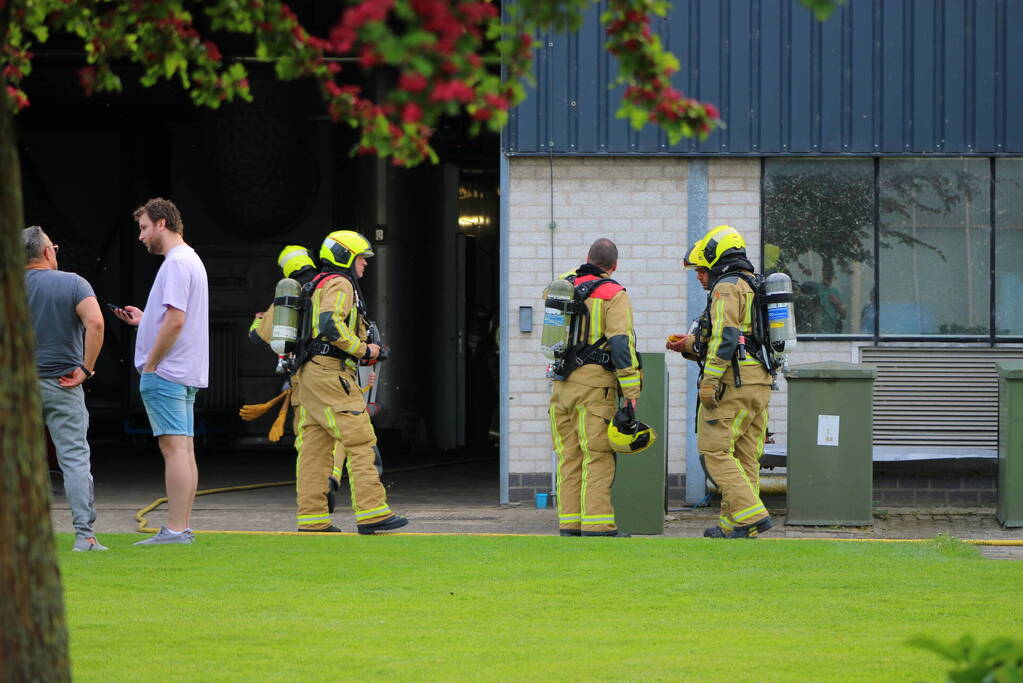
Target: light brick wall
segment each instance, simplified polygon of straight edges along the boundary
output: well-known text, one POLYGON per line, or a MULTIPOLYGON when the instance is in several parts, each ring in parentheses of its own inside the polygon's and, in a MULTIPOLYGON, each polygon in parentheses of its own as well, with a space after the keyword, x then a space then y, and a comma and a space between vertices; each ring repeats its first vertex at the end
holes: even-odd
MULTIPOLYGON (((551 168, 549 159, 513 158, 510 163, 509 206, 509 320, 505 321, 509 347, 509 472, 520 474, 551 472, 552 460, 547 407, 550 389, 544 373, 546 363, 539 349, 542 321, 541 292, 551 279, 584 263, 588 246, 599 237, 610 237, 620 248, 620 266, 615 276, 629 291, 635 310, 635 325, 640 351, 661 352, 668 334, 685 331, 700 311, 686 311, 686 286, 698 286, 694 276, 681 270, 680 263, 688 249, 687 158, 599 158, 554 158, 553 169, 554 237, 548 227, 551 217, 551 168), (533 333, 518 332, 518 306, 533 306, 533 333)), ((708 171, 708 227, 726 223, 738 229, 746 239, 750 258, 759 269, 761 242, 760 195, 760 159, 711 159, 708 171)), ((686 435, 691 423, 686 414, 686 393, 695 381, 696 365, 684 362, 678 354, 666 357, 670 374, 668 470, 672 475, 684 472, 686 435)), ((791 364, 828 360, 858 361, 857 345, 845 342, 803 342, 790 357, 791 364)), ((786 395, 784 378, 772 397, 770 427, 778 443, 786 442, 786 395)))
POLYGON ((761 163, 759 159, 712 159, 709 164, 708 177, 708 228, 723 224, 731 225, 742 234, 747 243, 747 253, 754 265, 759 269, 761 246, 761 163))
MULTIPOLYGON (((548 159, 515 158, 510 161, 509 208, 509 318, 504 328, 509 330, 509 471, 513 473, 551 472, 552 460, 547 406, 550 388, 544 374, 546 363, 539 349, 542 320, 542 291, 552 278, 584 263, 590 243, 603 236, 615 241, 620 251, 619 269, 613 276, 628 289, 633 305, 639 352, 664 351, 664 337, 685 327, 683 312, 685 274, 679 268, 686 249, 687 185, 686 159, 556 158, 553 163, 554 217, 557 226, 552 235, 548 227, 551 217, 551 167, 548 159), (518 333, 518 306, 534 306, 533 334, 518 333)), ((681 471, 682 415, 673 405, 668 430, 672 450, 669 467, 674 472, 681 471)), ((684 408, 685 367, 681 358, 674 353, 667 359, 674 402, 684 408)))

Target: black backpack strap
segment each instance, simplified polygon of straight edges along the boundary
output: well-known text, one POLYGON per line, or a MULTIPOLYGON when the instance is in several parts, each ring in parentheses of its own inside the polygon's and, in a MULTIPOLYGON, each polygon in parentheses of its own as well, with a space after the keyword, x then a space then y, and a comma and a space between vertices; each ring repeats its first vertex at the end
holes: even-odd
MULTIPOLYGON (((576 289, 577 296, 580 300, 584 301, 591 296, 599 287, 609 283, 621 286, 619 283, 612 279, 608 278, 602 278, 586 282, 577 286, 576 289)), ((572 281, 574 284, 574 279, 572 281)))

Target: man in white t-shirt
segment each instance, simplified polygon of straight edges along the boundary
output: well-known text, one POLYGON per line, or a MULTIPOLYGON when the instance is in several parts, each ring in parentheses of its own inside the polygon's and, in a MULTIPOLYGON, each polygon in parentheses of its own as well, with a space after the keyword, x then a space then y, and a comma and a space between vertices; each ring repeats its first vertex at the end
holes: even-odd
POLYGON ((139 389, 153 430, 164 458, 168 507, 167 524, 154 536, 135 545, 145 545, 194 542, 190 526, 190 516, 197 488, 197 468, 194 452, 194 404, 197 390, 208 387, 209 348, 208 284, 206 271, 198 255, 183 239, 183 224, 178 210, 170 200, 154 197, 133 213, 140 230, 139 239, 150 253, 166 257, 155 278, 144 311, 130 305, 114 311, 122 321, 138 327, 134 363, 141 375, 139 389))

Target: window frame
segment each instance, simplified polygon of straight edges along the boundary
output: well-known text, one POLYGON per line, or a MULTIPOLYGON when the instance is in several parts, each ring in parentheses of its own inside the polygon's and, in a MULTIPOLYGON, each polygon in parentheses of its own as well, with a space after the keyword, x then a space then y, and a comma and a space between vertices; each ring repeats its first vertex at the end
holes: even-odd
MULTIPOLYGON (((885 335, 880 333, 880 315, 874 315, 872 334, 797 334, 797 340, 812 342, 871 342, 875 344, 891 342, 927 342, 933 344, 984 344, 992 347, 1004 343, 1017 344, 1023 341, 1023 334, 997 335, 997 230, 998 226, 997 189, 997 159, 1002 158, 1020 158, 1015 155, 970 156, 957 155, 937 157, 951 159, 974 158, 979 157, 988 159, 989 185, 989 267, 988 272, 989 298, 988 335, 885 335)), ((760 263, 762 268, 765 261, 766 227, 764 223, 766 200, 767 167, 770 160, 798 158, 819 161, 858 159, 871 159, 873 169, 873 276, 874 284, 871 302, 875 309, 879 311, 881 269, 878 257, 880 249, 880 169, 883 156, 837 155, 814 155, 802 157, 761 157, 760 180, 760 263)), ((935 158, 936 155, 897 155, 897 158, 935 158)))

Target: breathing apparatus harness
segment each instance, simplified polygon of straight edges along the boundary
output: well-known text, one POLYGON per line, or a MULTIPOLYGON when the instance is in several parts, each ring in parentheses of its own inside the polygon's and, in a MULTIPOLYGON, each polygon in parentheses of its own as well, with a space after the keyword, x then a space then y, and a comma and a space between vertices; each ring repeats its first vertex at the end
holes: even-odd
MULTIPOLYGON (((570 339, 575 340, 588 338, 590 333, 590 313, 585 301, 601 287, 610 284, 624 292, 624 288, 613 279, 601 277, 601 272, 597 267, 586 264, 573 273, 563 277, 574 287, 573 298, 564 302, 548 299, 545 305, 558 308, 572 317, 570 339)), ((607 337, 603 335, 591 343, 578 341, 571 344, 552 363, 549 376, 556 380, 564 380, 576 369, 588 364, 596 364, 609 371, 615 371, 610 352, 601 348, 607 341, 607 337)))
MULTIPOLYGON (((750 332, 748 336, 741 331, 736 350, 731 359, 735 387, 742 387, 739 362, 751 356, 762 364, 772 378, 772 385, 776 381, 777 371, 780 364, 777 360, 768 329, 768 304, 792 302, 792 294, 768 294, 764 287, 765 280, 761 275, 748 272, 753 270, 752 264, 742 256, 730 260, 727 264, 714 269, 718 275, 709 288, 710 293, 718 283, 730 281, 737 283, 739 279, 744 280, 754 293, 754 298, 751 308, 750 332)), ((697 329, 695 337, 694 351, 701 357, 706 357, 706 341, 711 335, 711 297, 708 293, 708 304, 696 323, 697 329)), ((700 367, 702 377, 703 363, 700 367)))
POLYGON ((354 362, 365 365, 374 365, 378 362, 386 360, 390 352, 389 348, 383 345, 376 323, 369 319, 365 300, 358 283, 358 279, 348 272, 330 269, 319 273, 302 287, 302 300, 301 304, 302 318, 294 361, 294 369, 298 368, 316 355, 321 355, 346 360, 350 359, 354 362), (323 334, 314 339, 312 335, 312 298, 315 291, 322 288, 326 283, 336 277, 344 277, 352 283, 355 294, 357 317, 365 323, 368 331, 367 343, 377 343, 380 347, 380 353, 375 359, 359 359, 330 344, 323 334))

